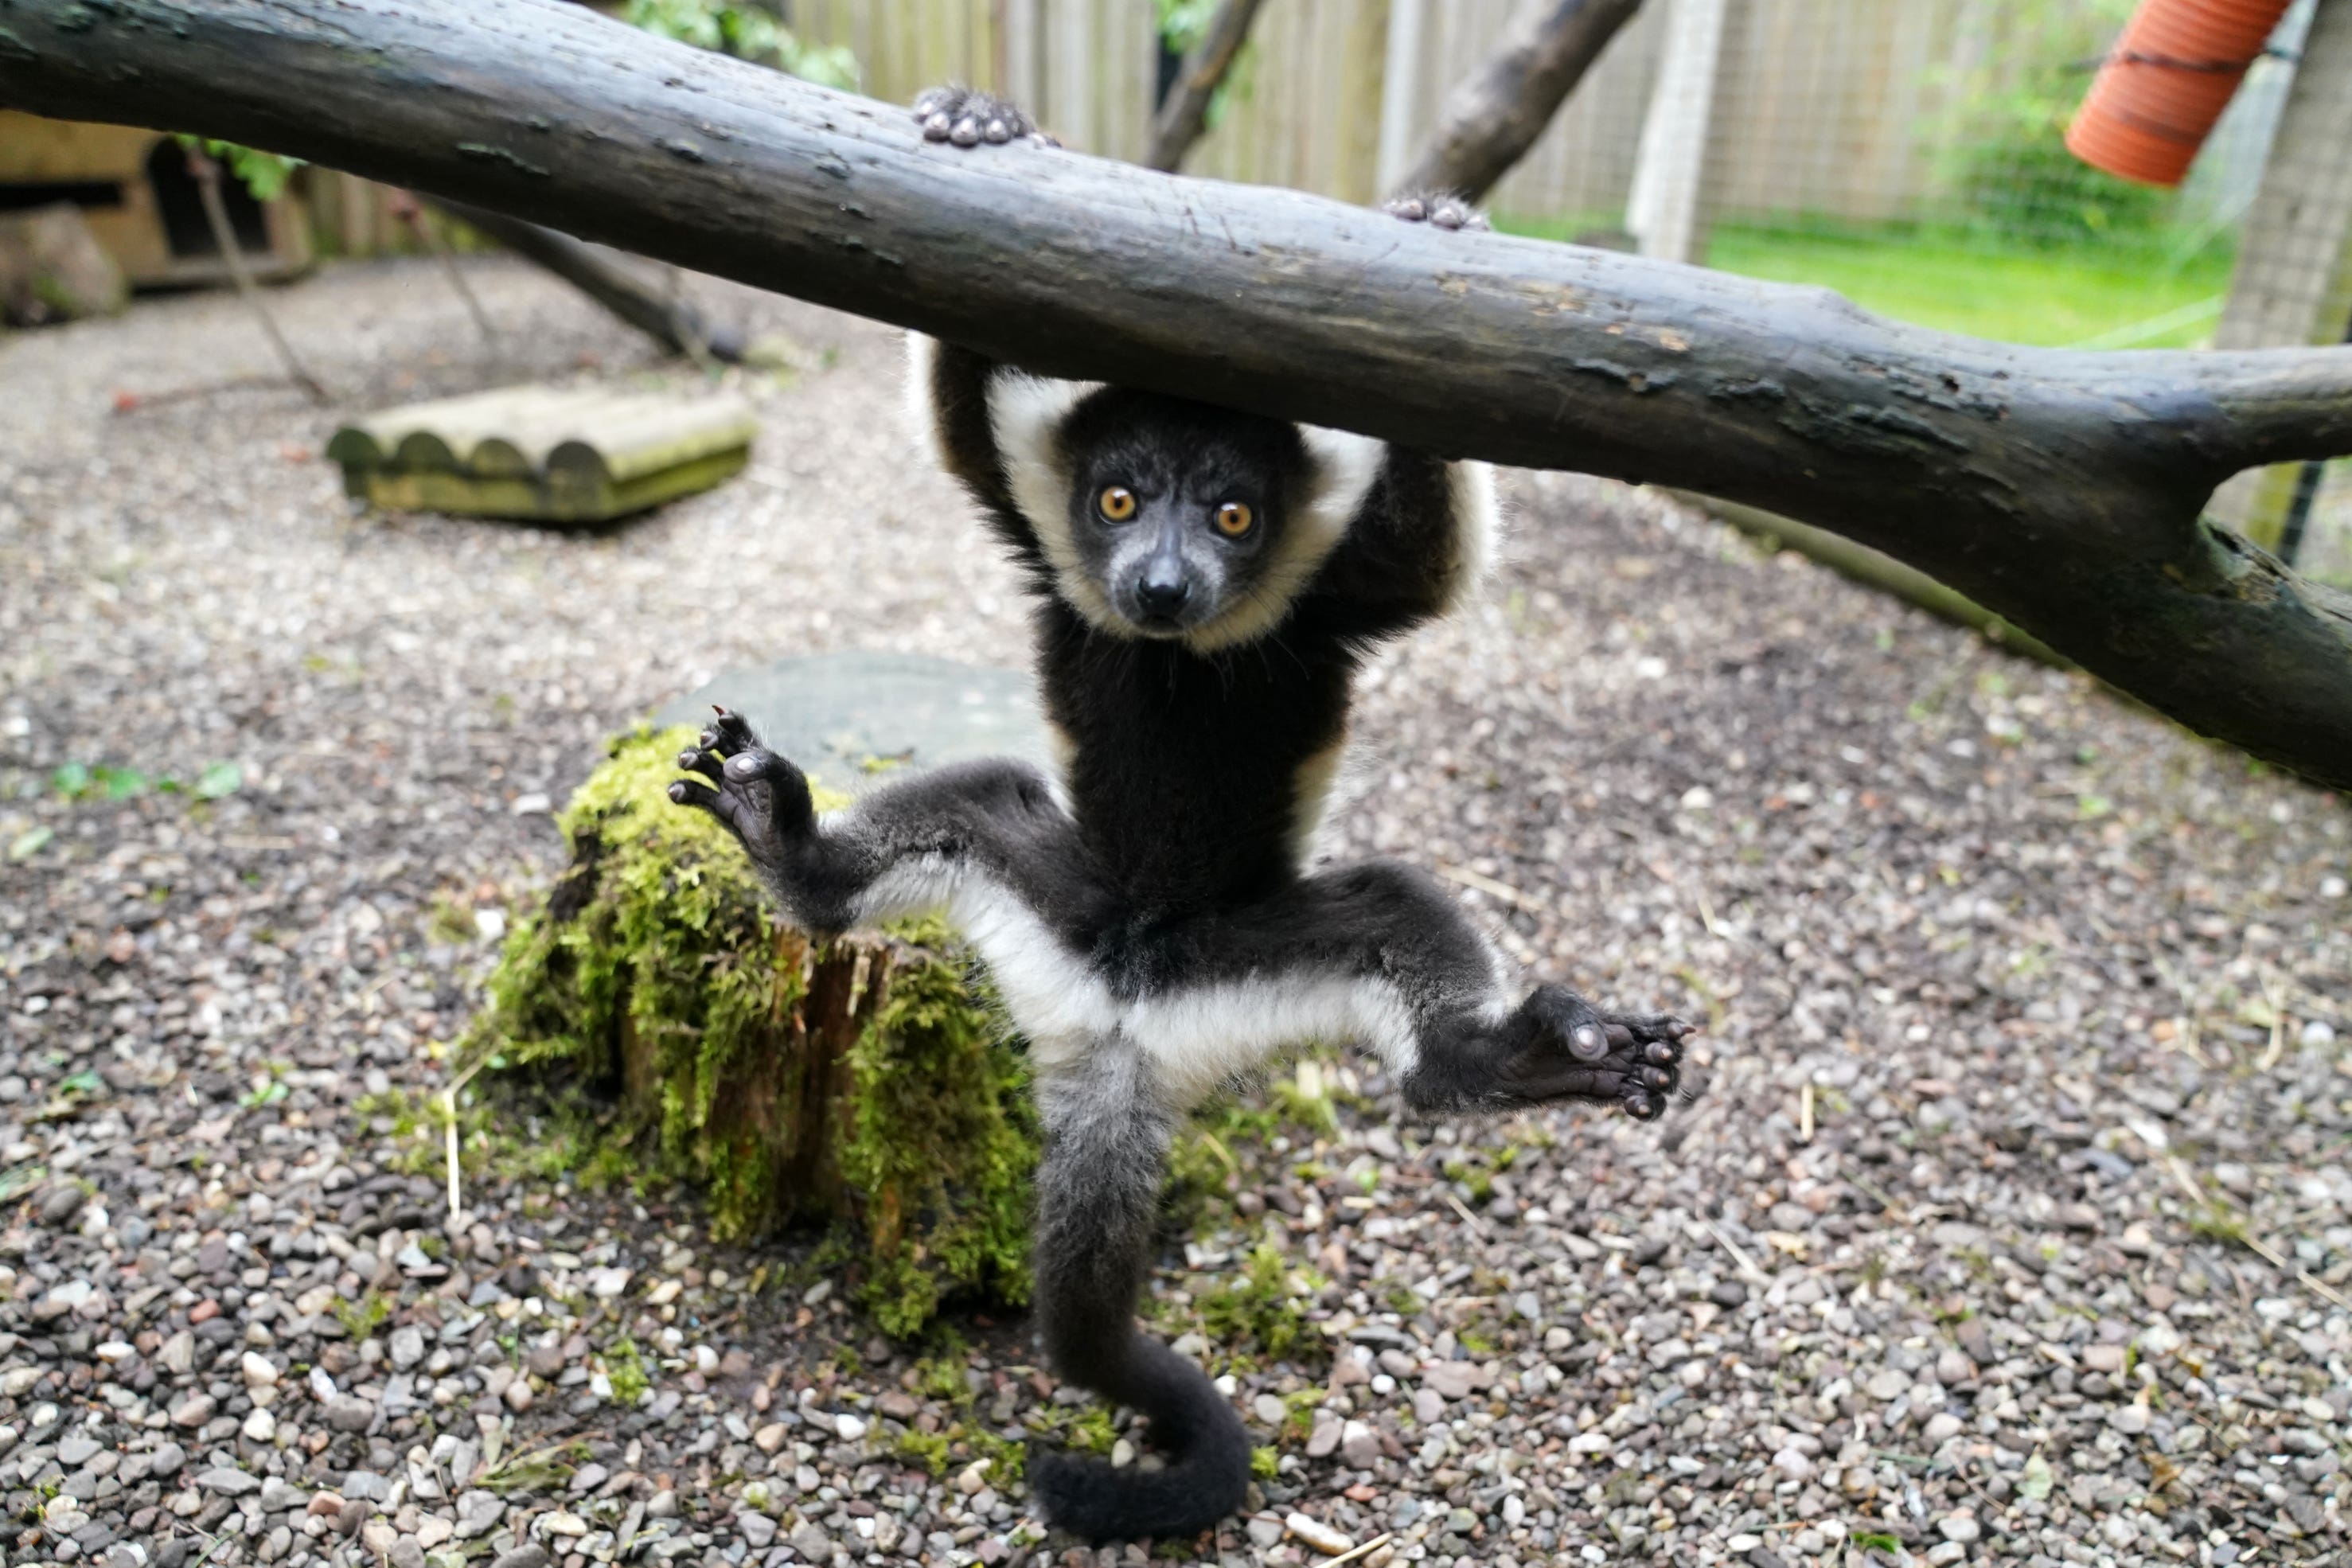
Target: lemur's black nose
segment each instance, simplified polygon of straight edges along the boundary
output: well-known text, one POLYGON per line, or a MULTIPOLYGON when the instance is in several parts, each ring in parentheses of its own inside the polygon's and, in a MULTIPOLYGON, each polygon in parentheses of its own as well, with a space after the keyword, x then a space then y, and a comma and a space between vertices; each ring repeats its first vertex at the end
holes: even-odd
POLYGON ((1189 598, 1191 588, 1190 581, 1179 571, 1160 571, 1155 563, 1138 579, 1135 589, 1139 605, 1147 614, 1157 616, 1170 616, 1180 611, 1189 598))

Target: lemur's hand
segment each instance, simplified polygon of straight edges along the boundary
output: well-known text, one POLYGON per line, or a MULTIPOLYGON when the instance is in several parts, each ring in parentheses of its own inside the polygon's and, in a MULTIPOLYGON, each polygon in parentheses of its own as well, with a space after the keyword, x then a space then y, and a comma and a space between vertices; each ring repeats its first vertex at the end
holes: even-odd
POLYGON ((1485 215, 1457 194, 1440 191, 1413 191, 1392 196, 1381 204, 1383 212, 1408 222, 1427 222, 1440 228, 1486 230, 1490 226, 1485 215))
POLYGON ((805 777, 794 764, 763 747, 742 716, 714 706, 715 719, 698 736, 698 745, 679 753, 677 766, 714 782, 710 785, 682 779, 669 785, 669 798, 677 804, 708 811, 733 832, 757 864, 781 865, 791 845, 806 835, 814 824, 814 810, 805 777))
POLYGON ((1060 146, 1057 141, 1042 132, 1025 112, 1009 101, 956 84, 928 89, 915 100, 913 110, 926 139, 968 148, 983 143, 1001 144, 1025 139, 1044 146, 1060 146))
POLYGON ((1503 1079, 1531 1100, 1583 1100, 1616 1103, 1636 1120, 1650 1121, 1661 1115, 1679 1089, 1684 1038, 1696 1032, 1694 1026, 1669 1015, 1646 1016, 1602 1013, 1565 987, 1546 984, 1530 996, 1523 1014, 1532 1029, 1499 1068, 1503 1079))

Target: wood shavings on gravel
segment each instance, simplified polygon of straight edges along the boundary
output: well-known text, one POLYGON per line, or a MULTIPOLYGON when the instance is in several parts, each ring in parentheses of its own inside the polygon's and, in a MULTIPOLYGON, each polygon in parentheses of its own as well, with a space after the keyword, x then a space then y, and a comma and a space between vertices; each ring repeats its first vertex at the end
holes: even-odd
MULTIPOLYGON (((1369 1063, 1339 1064, 1332 1127, 1231 1115, 1235 1190, 1165 1258, 1159 1325, 1222 1373, 1273 1453, 1251 1514, 1180 1555, 1233 1564, 1317 1562, 1344 1540, 1370 1564, 2341 1562, 2352 1294, 2352 911, 2347 805, 2193 740, 2136 708, 1643 493, 1574 478, 1517 475, 1509 557, 1475 610, 1384 656, 1362 701, 1345 852, 1402 855, 1449 876, 1535 977, 1705 1020, 1701 1099, 1651 1127, 1575 1110, 1481 1125, 1405 1122, 1369 1063), (1200 1334, 1260 1283, 1287 1350, 1200 1334)), ((1006 1437, 1071 1418, 1015 1321, 964 1319, 959 1345, 891 1346, 849 1315, 798 1247, 713 1248, 689 1200, 549 1170, 471 1176, 462 1226, 448 1224, 429 1109, 500 929, 542 895, 562 856, 548 815, 597 761, 603 737, 730 663, 856 646, 1018 664, 1025 631, 1013 576, 903 433, 891 332, 695 279, 706 309, 793 333, 821 365, 787 383, 737 375, 765 431, 745 479, 633 523, 576 532, 353 511, 317 450, 339 416, 525 376, 677 376, 563 289, 496 258, 467 260, 517 361, 494 370, 429 264, 345 265, 274 294, 289 331, 343 402, 320 411, 279 385, 230 297, 144 301, 125 319, 0 340, 0 1548, 11 1560, 186 1564, 1136 1563, 1044 1536, 1011 1469, 1006 1437)))

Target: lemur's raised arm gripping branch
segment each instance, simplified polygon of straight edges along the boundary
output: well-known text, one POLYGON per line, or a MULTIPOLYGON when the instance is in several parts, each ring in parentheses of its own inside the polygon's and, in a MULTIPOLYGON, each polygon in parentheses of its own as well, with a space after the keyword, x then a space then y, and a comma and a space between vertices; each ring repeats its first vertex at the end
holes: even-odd
POLYGON ((648 255, 927 331, 1045 372, 1186 395, 1462 456, 1672 484, 1773 510, 1860 540, 1937 575, 2179 721, 2339 787, 2352 786, 2352 596, 2308 582, 2199 515, 2215 483, 2244 466, 2352 453, 2352 349, 2095 353, 1998 345, 1884 322, 1828 294, 1519 238, 1433 235, 1302 194, 1184 179, 1028 144, 951 163, 903 110, 644 35, 555 0, 0 0, 0 100, 34 112, 150 124, 230 138, 501 210, 648 255))

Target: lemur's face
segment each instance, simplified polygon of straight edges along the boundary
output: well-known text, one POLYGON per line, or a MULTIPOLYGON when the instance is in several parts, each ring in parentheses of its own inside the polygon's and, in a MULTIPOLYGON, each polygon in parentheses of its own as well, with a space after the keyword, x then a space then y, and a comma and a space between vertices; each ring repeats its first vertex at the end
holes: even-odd
POLYGON ((1140 393, 1107 389, 1078 404, 1059 435, 1070 483, 1068 519, 1070 552, 1087 584, 1127 630, 1147 637, 1183 637, 1212 627, 1269 590, 1267 565, 1282 557, 1286 526, 1310 468, 1307 455, 1294 426, 1140 393))

